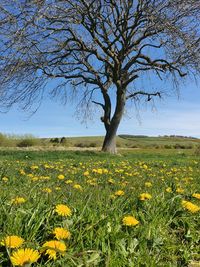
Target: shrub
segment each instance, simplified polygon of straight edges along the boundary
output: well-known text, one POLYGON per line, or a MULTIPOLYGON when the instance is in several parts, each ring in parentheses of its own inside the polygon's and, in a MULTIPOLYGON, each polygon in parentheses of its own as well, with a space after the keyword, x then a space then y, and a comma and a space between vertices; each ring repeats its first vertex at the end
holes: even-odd
POLYGON ((38 145, 38 143, 37 139, 31 138, 27 138, 20 140, 17 144, 18 147, 29 147, 33 146, 38 145))
POLYGON ((97 143, 93 142, 92 142, 88 144, 88 147, 97 147, 99 145, 97 143))
POLYGON ((174 147, 172 145, 166 144, 164 146, 165 149, 172 149, 174 147))
POLYGON ((74 147, 78 147, 83 148, 81 147, 86 147, 86 145, 82 142, 78 142, 80 143, 76 143, 75 142, 74 147))
POLYGON ((58 143, 56 144, 60 143, 60 142, 59 138, 53 138, 49 140, 51 141, 49 142, 54 143, 58 143))

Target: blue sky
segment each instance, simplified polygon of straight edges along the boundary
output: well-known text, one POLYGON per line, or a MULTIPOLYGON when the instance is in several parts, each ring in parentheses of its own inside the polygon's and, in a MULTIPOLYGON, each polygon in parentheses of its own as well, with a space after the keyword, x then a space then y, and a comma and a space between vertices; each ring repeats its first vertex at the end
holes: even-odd
MULTIPOLYGON (((148 135, 153 136, 171 134, 199 137, 200 139, 200 87, 189 81, 185 86, 182 87, 179 99, 175 95, 156 102, 156 108, 151 105, 141 107, 138 118, 138 112, 133 108, 128 108, 119 128, 118 134, 148 135)), ((79 136, 83 136, 104 135, 105 133, 103 125, 100 121, 101 111, 100 109, 95 113, 92 120, 88 120, 87 125, 82 123, 76 117, 74 108, 76 107, 69 103, 65 106, 62 106, 59 102, 48 100, 44 101, 36 113, 30 117, 28 113, 19 110, 17 106, 12 108, 8 113, 0 113, 0 132, 10 134, 32 134, 38 137, 46 137, 79 136)))

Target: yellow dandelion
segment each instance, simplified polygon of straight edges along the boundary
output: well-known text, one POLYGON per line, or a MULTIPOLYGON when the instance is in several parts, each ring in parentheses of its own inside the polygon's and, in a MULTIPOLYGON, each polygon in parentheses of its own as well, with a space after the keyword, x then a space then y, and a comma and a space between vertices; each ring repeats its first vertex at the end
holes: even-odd
POLYGON ((182 193, 184 192, 184 189, 180 188, 178 188, 177 187, 176 192, 181 194, 182 193))
POLYGON ((61 190, 61 187, 55 187, 56 192, 57 191, 61 190))
POLYGON ((110 198, 114 200, 115 198, 116 200, 117 196, 113 194, 112 195, 111 193, 110 198))
POLYGON ((30 170, 35 170, 39 169, 39 166, 35 165, 34 165, 30 167, 32 169, 30 170))
POLYGON ((148 187, 152 187, 152 183, 150 182, 145 182, 145 186, 148 187))
POLYGON ((25 203, 26 202, 25 198, 21 197, 15 197, 17 198, 13 198, 11 201, 11 204, 16 204, 14 205, 25 203))
POLYGON ((47 193, 51 193, 53 191, 49 188, 43 188, 42 191, 47 193))
POLYGON ((147 170, 148 168, 149 167, 145 164, 141 167, 143 167, 143 169, 147 170))
POLYGON ((9 179, 7 177, 3 177, 2 180, 2 181, 7 182, 9 179))
POLYGON ((71 235, 69 231, 68 230, 61 227, 58 227, 54 229, 53 233, 58 240, 62 239, 60 240, 66 239, 70 239, 71 235))
POLYGON ((83 190, 81 185, 80 184, 76 184, 72 187, 75 189, 82 191, 83 190))
POLYGON ((30 248, 27 248, 23 249, 19 249, 12 254, 10 258, 13 265, 16 266, 26 266, 27 264, 31 264, 35 262, 39 259, 40 255, 38 251, 30 248))
POLYGON ((61 174, 56 177, 60 180, 62 180, 66 177, 65 176, 61 174))
POLYGON ((150 194, 146 193, 142 193, 141 195, 140 193, 139 199, 142 200, 142 201, 151 199, 152 197, 150 194))
POLYGON ((54 259, 54 261, 57 257, 57 254, 59 254, 63 255, 66 250, 67 249, 65 244, 63 242, 55 240, 50 240, 52 241, 48 241, 44 243, 42 247, 43 247, 46 252, 44 253, 49 256, 50 259, 54 259))
POLYGON ((2 245, 9 248, 17 248, 21 246, 24 242, 24 239, 18 236, 12 235, 14 236, 7 236, 1 241, 1 245, 2 245))
POLYGON ((20 171, 19 169, 19 173, 22 175, 25 175, 26 174, 24 170, 22 169, 20 171))
POLYGON ((172 188, 171 187, 167 187, 166 190, 166 192, 171 193, 172 192, 172 188))
POLYGON ((72 184, 74 182, 72 180, 68 180, 64 182, 67 184, 72 184))
POLYGON ((123 225, 128 226, 135 226, 139 224, 139 222, 135 217, 131 216, 125 216, 122 221, 123 223, 123 225))
POLYGON ((197 199, 200 199, 200 194, 199 193, 196 193, 192 194, 192 198, 193 197, 197 199))
POLYGON ((71 216, 72 214, 72 212, 70 208, 66 205, 62 204, 58 204, 55 209, 55 210, 59 215, 64 216, 71 216))
POLYGON ((115 192, 115 196, 123 196, 125 194, 123 190, 119 190, 115 192))
POLYGON ((193 213, 195 213, 199 211, 200 209, 200 207, 188 201, 183 200, 182 202, 182 206, 189 211, 193 213))
POLYGON ((108 183, 113 184, 115 184, 115 180, 111 178, 109 180, 108 178, 108 183))

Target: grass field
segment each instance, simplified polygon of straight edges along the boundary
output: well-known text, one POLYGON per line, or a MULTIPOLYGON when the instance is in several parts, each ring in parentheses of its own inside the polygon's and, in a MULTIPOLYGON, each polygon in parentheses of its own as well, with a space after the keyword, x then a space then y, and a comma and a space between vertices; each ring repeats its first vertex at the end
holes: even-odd
POLYGON ((187 150, 168 149, 164 150, 158 149, 142 149, 131 151, 122 150, 118 156, 89 151, 82 152, 58 151, 0 151, 0 266, 5 267, 14 266, 65 266, 70 267, 74 266, 131 267, 151 267, 200 266, 200 156, 195 155, 191 149, 187 150))

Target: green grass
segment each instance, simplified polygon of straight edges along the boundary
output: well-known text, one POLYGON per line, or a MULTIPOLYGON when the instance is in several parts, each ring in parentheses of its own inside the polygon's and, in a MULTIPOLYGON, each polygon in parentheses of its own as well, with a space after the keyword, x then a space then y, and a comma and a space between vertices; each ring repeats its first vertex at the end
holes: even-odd
MULTIPOLYGON (((200 200, 192 197, 192 193, 200 193, 200 157, 195 156, 190 150, 180 150, 142 149, 133 151, 123 150, 116 156, 98 152, 86 151, 82 152, 60 151, 0 151, 0 241, 8 235, 18 235, 25 239, 24 247, 34 248, 41 252, 41 256, 37 263, 32 264, 32 266, 70 266, 131 267, 135 266, 142 267, 163 267, 188 266, 193 262, 200 262, 199 244, 200 240, 200 212, 192 213, 182 207, 181 200, 187 200, 200 207, 200 200), (67 251, 63 256, 58 253, 57 260, 50 260, 42 251, 42 246, 44 242, 54 239, 52 232, 55 227, 65 227, 71 232, 71 239, 64 241, 67 247, 67 251), (72 211, 72 215, 68 217, 59 216, 54 209, 57 204, 66 204, 72 211), (126 215, 133 215, 140 223, 136 226, 130 227, 123 225, 122 220, 126 215), (146 192, 152 195, 151 199, 143 201, 139 199, 139 195, 146 192), (11 200, 18 196, 23 197, 26 201, 20 204, 13 204, 11 200), (122 189, 124 195, 116 197, 115 192, 122 189), (75 183, 81 185, 82 190, 74 188, 75 183), (59 174, 65 175, 63 180, 58 179, 59 174), (150 182, 153 186, 147 187, 144 182, 150 182), (43 192, 46 188, 51 189, 51 193, 43 192), (170 187, 171 193, 165 190, 170 187), (71 179, 72 183, 66 182, 71 179)), ((15 249, 6 248, 1 244, 0 249, 0 266, 5 267, 12 266, 9 257, 15 249)))

